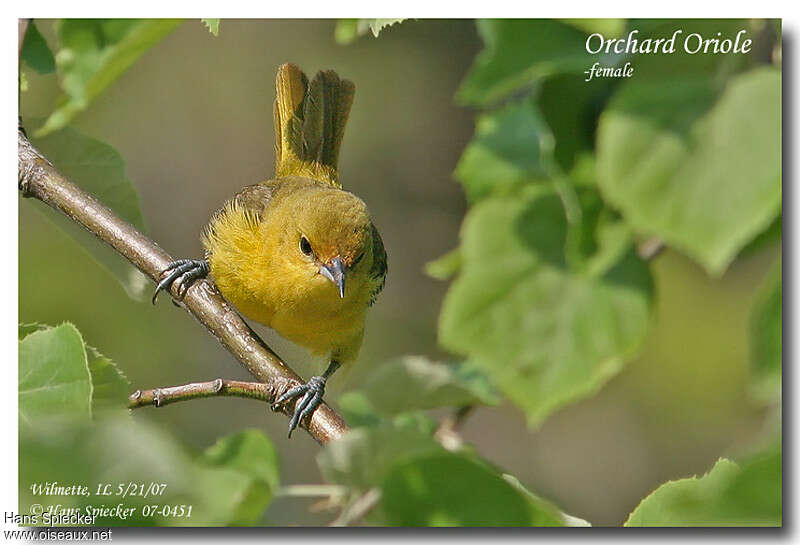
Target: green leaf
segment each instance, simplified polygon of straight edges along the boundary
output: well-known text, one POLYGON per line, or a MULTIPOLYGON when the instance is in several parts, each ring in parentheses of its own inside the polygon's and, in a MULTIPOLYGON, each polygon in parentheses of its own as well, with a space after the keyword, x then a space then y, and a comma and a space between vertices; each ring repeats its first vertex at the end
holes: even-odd
POLYGON ((597 391, 638 349, 648 329, 652 285, 647 266, 636 257, 630 244, 612 252, 620 257, 612 261, 603 254, 612 250, 598 249, 600 264, 571 270, 565 251, 569 228, 560 197, 545 187, 534 187, 518 197, 486 199, 471 208, 462 227, 462 270, 446 295, 439 321, 439 341, 445 348, 467 356, 487 374, 493 384, 526 413, 530 424, 537 424, 556 409, 597 391))
POLYGON ((378 427, 350 429, 342 438, 327 444, 316 458, 321 471, 326 480, 364 490, 379 485, 390 468, 399 463, 432 453, 444 452, 443 448, 430 437, 410 428, 400 428, 386 424, 378 427))
MULTIPOLYGON (((20 324, 18 328, 19 340, 22 341, 37 332, 46 332, 44 339, 64 339, 73 340, 77 338, 81 340, 83 355, 78 357, 84 360, 83 364, 88 370, 91 395, 91 413, 95 418, 99 415, 107 416, 113 411, 122 411, 127 415, 127 398, 129 393, 129 383, 126 377, 110 359, 104 356, 91 346, 85 344, 76 329, 70 324, 64 324, 58 328, 36 323, 20 324), (55 331, 60 328, 64 328, 60 333, 55 331)), ((49 372, 59 373, 61 358, 68 357, 63 355, 55 359, 40 362, 40 365, 47 365, 52 366, 50 370, 43 368, 36 372, 40 374, 49 372)), ((76 375, 83 381, 84 373, 76 371, 76 375)), ((61 411, 55 410, 49 416, 58 416, 61 411)), ((82 398, 75 397, 69 399, 80 400, 79 406, 83 406, 82 398)), ((71 368, 69 363, 64 363, 65 371, 71 368)), ((36 341, 36 346, 45 341, 40 339, 36 341)), ((65 347, 70 348, 72 343, 66 343, 65 347)), ((36 373, 30 377, 35 380, 36 373)), ((21 403, 24 397, 20 395, 21 403)))
POLYGON ((455 454, 442 452, 395 465, 387 474, 382 485, 382 508, 389 524, 399 526, 563 526, 562 522, 553 512, 532 500, 498 474, 484 465, 455 454))
MULTIPOLYGON (((639 30, 639 34, 633 36, 641 43, 648 39, 670 38, 678 31, 675 42, 675 50, 671 53, 634 54, 626 58, 633 64, 635 80, 651 82, 660 81, 663 85, 672 86, 676 75, 686 78, 716 79, 723 80, 741 69, 754 58, 753 52, 745 55, 733 54, 695 53, 689 53, 684 48, 685 40, 693 34, 708 38, 735 39, 738 32, 744 28, 749 32, 744 37, 753 37, 755 49, 759 47, 760 38, 755 36, 750 21, 739 19, 646 19, 630 21, 629 28, 639 30)), ((693 47, 698 43, 692 37, 688 44, 693 47)))
POLYGON ((618 38, 622 36, 626 27, 626 19, 621 19, 606 18, 604 19, 560 19, 565 23, 575 27, 589 34, 600 33, 606 38, 618 38))
POLYGON ((377 38, 382 30, 386 28, 395 24, 400 23, 406 19, 401 18, 397 18, 389 19, 368 19, 369 23, 369 27, 374 37, 377 38))
POLYGON ((55 71, 55 63, 53 55, 47 43, 34 22, 30 21, 27 28, 20 53, 20 59, 33 69, 40 74, 47 74, 55 71))
POLYGON ((359 37, 359 19, 340 19, 336 25, 334 33, 335 41, 343 46, 351 43, 359 37))
POLYGON ((364 427, 373 427, 386 424, 386 419, 378 413, 374 406, 369 401, 362 391, 351 391, 340 395, 337 401, 338 408, 342 416, 351 428, 364 427))
POLYGON ((58 26, 59 48, 55 57, 57 70, 63 93, 58 107, 51 113, 44 126, 37 131, 35 136, 40 137, 64 127, 79 113, 87 108, 90 103, 133 64, 143 54, 180 24, 181 20, 137 19, 63 19, 58 26))
POLYGON ((85 345, 88 361, 88 366, 91 377, 92 387, 92 408, 94 416, 112 414, 120 411, 127 414, 127 404, 130 391, 130 384, 126 377, 113 361, 102 354, 93 347, 85 345))
POLYGON ((42 420, 89 420, 91 413, 91 402, 92 388, 83 339, 73 324, 66 323, 56 327, 30 332, 19 343, 19 419, 21 428, 39 426, 42 420))
POLYGON ((24 323, 18 324, 18 340, 22 340, 31 333, 49 328, 49 326, 43 324, 37 323, 24 323))
POLYGON ((213 526, 251 524, 259 523, 277 484, 277 471, 275 452, 268 440, 255 431, 244 431, 221 440, 198 457, 190 456, 184 446, 162 428, 139 418, 117 416, 112 418, 49 429, 44 432, 27 429, 21 431, 20 466, 20 504, 27 514, 32 503, 45 503, 40 496, 32 496, 30 487, 32 483, 57 482, 89 485, 92 496, 60 496, 51 503, 81 509, 101 506, 103 497, 93 496, 99 484, 110 484, 108 492, 115 498, 118 484, 130 492, 130 483, 153 483, 163 486, 158 496, 128 495, 123 501, 123 506, 136 508, 128 518, 123 519, 113 514, 99 517, 96 524, 107 526, 213 526), (190 515, 176 516, 173 511, 162 511, 161 506, 192 506, 190 515), (142 506, 157 504, 160 508, 151 516, 142 516, 142 506))
POLYGON ((741 248, 770 225, 779 212, 781 203, 781 131, 780 72, 771 68, 760 68, 732 79, 718 98, 708 80, 674 80, 670 85, 639 79, 630 82, 622 88, 601 117, 598 132, 598 183, 606 199, 619 209, 634 229, 648 235, 654 235, 697 260, 712 274, 722 274, 741 248))
MULTIPOLYGON (((457 102, 463 105, 487 105, 498 101, 527 85, 536 83, 549 76, 566 73, 581 73, 598 58, 587 53, 585 47, 586 33, 568 24, 554 20, 499 19, 495 20, 478 20, 476 24, 486 48, 479 54, 456 95, 457 102)), ((613 64, 612 59, 600 56, 604 65, 613 64)))
POLYGON ((551 156, 559 166, 562 172, 568 172, 575 167, 582 154, 590 155, 593 150, 597 115, 612 85, 609 79, 594 81, 591 85, 584 81, 584 75, 563 74, 548 78, 541 83, 536 98, 536 103, 544 123, 549 129, 554 146, 551 156))
POLYGON ((382 30, 388 27, 406 20, 401 18, 399 19, 340 19, 337 23, 335 30, 335 40, 340 44, 345 45, 351 43, 368 32, 371 32, 376 39, 382 30))
POLYGON ((370 427, 393 426, 399 429, 407 429, 426 436, 432 436, 438 426, 438 422, 421 410, 413 410, 400 413, 388 418, 377 409, 368 398, 362 390, 348 392, 340 396, 338 400, 339 410, 351 428, 362 427, 370 427))
POLYGON ((218 18, 211 18, 213 19, 206 18, 201 20, 206 26, 211 34, 216 37, 219 35, 219 31, 220 19, 218 18))
POLYGON ((460 158, 454 174, 463 185, 471 202, 475 202, 490 195, 510 193, 531 182, 548 178, 552 175, 554 142, 552 134, 531 99, 524 99, 510 104, 499 110, 478 117, 475 134, 460 158))
POLYGON ((503 479, 526 496, 538 509, 550 515, 553 519, 560 520, 564 526, 577 527, 590 527, 591 525, 588 521, 567 514, 559 511, 554 505, 538 496, 523 486, 521 482, 515 477, 509 474, 502 474, 503 479))
POLYGON ((456 248, 435 260, 427 263, 424 269, 425 273, 430 277, 440 280, 446 280, 457 274, 461 266, 461 259, 459 249, 456 248))
POLYGON ((767 403, 773 402, 781 398, 782 362, 782 261, 780 258, 767 275, 760 288, 751 316, 752 356, 754 381, 753 388, 754 397, 767 403))
POLYGON ((221 439, 204 453, 200 461, 213 471, 201 471, 202 487, 214 492, 206 497, 207 503, 204 510, 199 512, 199 516, 204 517, 204 524, 252 525, 258 522, 272 499, 279 485, 279 474, 277 453, 271 442, 259 430, 246 430, 221 439))
POLYGON ((253 479, 261 481, 267 485, 271 491, 277 490, 280 481, 277 452, 269 439, 260 430, 248 429, 218 440, 216 444, 208 448, 203 455, 202 461, 212 467, 227 467, 253 479))
POLYGON ((394 415, 411 410, 422 410, 440 407, 456 407, 475 404, 497 404, 499 400, 485 376, 480 371, 461 365, 433 362, 422 356, 405 356, 380 365, 368 376, 362 388, 363 393, 374 408, 384 414, 394 415))
POLYGON ((626 521, 625 526, 781 526, 781 450, 775 449, 750 461, 741 468, 729 460, 720 459, 710 471, 702 477, 694 477, 665 483, 643 500, 626 521))
MULTIPOLYGON (((119 216, 141 231, 145 231, 138 195, 133 185, 126 175, 124 161, 115 148, 68 128, 41 139, 36 139, 32 142, 54 165, 64 175, 111 209, 119 216)), ((148 283, 147 278, 111 249, 75 223, 55 214, 48 213, 47 216, 85 247, 98 262, 118 279, 131 297, 141 298, 148 283)))

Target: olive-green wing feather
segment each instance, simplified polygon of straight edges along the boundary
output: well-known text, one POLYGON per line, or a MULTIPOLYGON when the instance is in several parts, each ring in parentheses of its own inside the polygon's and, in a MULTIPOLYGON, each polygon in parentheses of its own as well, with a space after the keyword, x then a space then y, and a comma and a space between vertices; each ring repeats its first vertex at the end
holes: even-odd
POLYGON ((374 304, 377 297, 384 287, 385 283, 385 279, 388 269, 387 255, 383 243, 382 239, 377 229, 372 224, 373 256, 373 263, 369 273, 373 285, 373 289, 370 295, 370 305, 374 304))

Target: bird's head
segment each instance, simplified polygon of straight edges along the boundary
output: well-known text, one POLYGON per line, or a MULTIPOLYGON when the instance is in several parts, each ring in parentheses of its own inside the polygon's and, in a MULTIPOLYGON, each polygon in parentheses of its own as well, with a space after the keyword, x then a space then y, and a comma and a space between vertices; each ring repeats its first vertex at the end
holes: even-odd
POLYGON ((292 267, 298 267, 311 277, 317 286, 323 289, 335 288, 339 298, 344 298, 347 285, 357 290, 372 262, 372 225, 365 203, 353 194, 338 189, 316 193, 313 199, 303 199, 291 211, 291 227, 285 232, 284 249, 287 253, 285 257, 292 267))

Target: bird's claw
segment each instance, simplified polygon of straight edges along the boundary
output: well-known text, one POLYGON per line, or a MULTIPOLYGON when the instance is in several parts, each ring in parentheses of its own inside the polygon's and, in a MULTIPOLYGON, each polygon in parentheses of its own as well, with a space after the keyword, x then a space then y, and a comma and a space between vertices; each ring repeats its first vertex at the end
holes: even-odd
POLYGON ((302 396, 300 400, 296 402, 294 411, 289 423, 288 437, 290 437, 295 428, 321 404, 325 389, 326 377, 322 376, 313 376, 307 383, 290 389, 281 396, 271 405, 274 410, 286 402, 296 398, 302 396))
POLYGON ((181 300, 184 297, 188 289, 194 280, 207 276, 209 272, 209 266, 208 261, 204 260, 190 259, 180 259, 169 263, 167 267, 160 273, 165 276, 161 279, 156 288, 151 301, 154 305, 161 290, 169 290, 171 286, 176 280, 180 280, 179 291, 178 295, 181 300))

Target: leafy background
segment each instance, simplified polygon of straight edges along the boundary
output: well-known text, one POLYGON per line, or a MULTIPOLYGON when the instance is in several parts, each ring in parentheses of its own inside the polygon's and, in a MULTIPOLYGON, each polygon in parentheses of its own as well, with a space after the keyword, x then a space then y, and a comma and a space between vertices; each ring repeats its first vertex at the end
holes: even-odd
MULTIPOLYGON (((38 480, 166 480, 170 502, 196 505, 194 520, 132 520, 130 524, 326 524, 367 490, 379 490, 382 498, 363 521, 372 524, 599 525, 780 524, 780 312, 780 24, 772 21, 497 20, 493 21, 74 21, 37 21, 23 47, 21 114, 34 141, 57 166, 178 257, 200 255, 199 231, 217 206, 241 187, 272 173, 271 107, 275 67, 290 60, 309 72, 332 66, 359 87, 341 163, 344 184, 367 202, 389 250, 391 267, 386 290, 372 312, 359 364, 331 383, 328 395, 355 430, 322 451, 304 434, 285 440, 285 422, 250 400, 214 399, 125 414, 125 397, 131 390, 217 378, 249 378, 198 324, 168 304, 142 304, 149 283, 110 252, 37 202, 20 199, 20 317, 20 327, 21 500, 30 503, 27 485, 38 480), (588 56, 582 47, 589 32, 620 35, 630 27, 658 37, 678 28, 710 35, 746 28, 755 40, 749 56, 588 56), (634 63, 635 78, 584 82, 582 72, 593 62, 634 63), (455 444, 432 439, 437 420, 474 404, 455 444), (327 509, 292 485, 324 483, 330 496, 327 509), (658 238, 669 248, 649 262, 637 256, 636 246, 658 238)), ((257 329, 304 376, 318 371, 321 363, 264 328, 257 329)))

